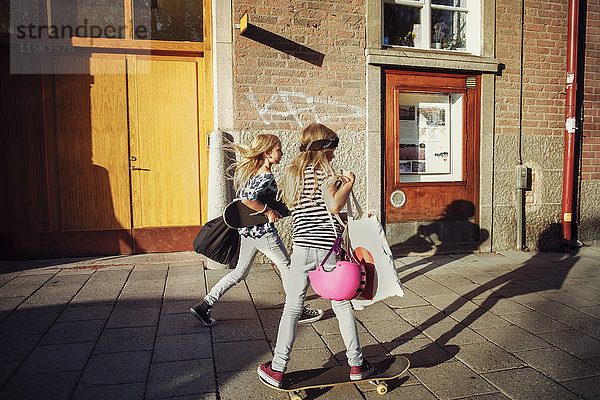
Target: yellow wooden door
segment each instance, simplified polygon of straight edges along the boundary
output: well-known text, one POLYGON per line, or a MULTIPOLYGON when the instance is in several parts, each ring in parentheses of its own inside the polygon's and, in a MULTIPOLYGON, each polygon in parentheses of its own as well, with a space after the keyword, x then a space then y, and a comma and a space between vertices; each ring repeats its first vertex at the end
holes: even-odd
MULTIPOLYGON (((134 237, 140 242, 146 238, 151 241, 169 240, 173 233, 172 227, 201 226, 200 160, 205 146, 198 138, 204 138, 203 59, 161 56, 128 56, 131 175, 134 237), (148 232, 153 232, 153 238, 149 238, 148 232)), ((138 243, 134 247, 152 250, 149 246, 138 243)))
POLYGON ((126 229, 131 229, 129 168, 128 159, 126 57, 118 55, 100 55, 94 54, 90 56, 57 58, 56 62, 72 64, 79 63, 88 74, 76 74, 54 75, 54 99, 56 131, 49 138, 49 179, 57 185, 51 185, 50 214, 50 223, 52 231, 100 231, 126 229))

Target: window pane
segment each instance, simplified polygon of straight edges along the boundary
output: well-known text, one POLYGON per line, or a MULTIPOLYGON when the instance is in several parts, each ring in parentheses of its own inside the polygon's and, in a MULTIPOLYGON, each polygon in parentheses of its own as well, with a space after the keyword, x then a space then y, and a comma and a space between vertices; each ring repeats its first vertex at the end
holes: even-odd
POLYGON ((466 7, 467 0, 431 0, 431 4, 436 5, 441 5, 457 7, 466 7))
POLYGON ((418 93, 400 92, 398 98, 399 102, 398 119, 399 167, 399 182, 454 181, 462 180, 462 94, 456 93, 418 93))
POLYGON ((125 29, 124 4, 123 0, 51 0, 51 25, 56 27, 59 37, 87 37, 110 38, 125 38, 125 29))
POLYGON ((384 45, 397 45, 415 47, 416 38, 420 33, 421 21, 420 12, 420 8, 394 4, 384 3, 384 45))
POLYGON ((203 0, 134 0, 134 38, 139 39, 145 39, 179 41, 186 41, 203 42, 203 0), (144 32, 149 33, 144 36, 144 32))
POLYGON ((462 49, 466 48, 466 12, 450 11, 431 9, 432 20, 431 45, 432 48, 452 49, 462 49))

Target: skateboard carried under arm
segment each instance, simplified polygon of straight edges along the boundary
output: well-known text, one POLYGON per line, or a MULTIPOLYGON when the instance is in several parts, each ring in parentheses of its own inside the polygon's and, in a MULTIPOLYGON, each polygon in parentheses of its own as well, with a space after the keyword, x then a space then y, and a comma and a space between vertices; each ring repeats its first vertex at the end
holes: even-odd
MULTIPOLYGON (((245 205, 240 199, 236 199, 227 205, 223 213, 223 218, 228 227, 235 228, 242 228, 265 224, 268 220, 267 216, 245 205)), ((275 191, 267 194, 259 195, 257 200, 268 207, 278 212, 283 217, 289 216, 290 212, 283 202, 277 200, 275 191)))

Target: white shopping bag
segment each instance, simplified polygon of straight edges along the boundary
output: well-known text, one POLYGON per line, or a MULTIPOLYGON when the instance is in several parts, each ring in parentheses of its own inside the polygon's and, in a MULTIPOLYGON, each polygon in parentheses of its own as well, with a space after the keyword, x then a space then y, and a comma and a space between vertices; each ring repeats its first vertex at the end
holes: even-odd
POLYGON ((348 212, 348 222, 344 234, 355 257, 364 264, 367 271, 367 285, 360 296, 351 301, 353 306, 356 310, 361 310, 369 305, 392 296, 403 296, 404 292, 394 264, 393 256, 381 224, 376 216, 364 215, 353 192, 352 192, 347 204, 348 212), (355 205, 357 213, 353 215, 351 203, 351 198, 355 205))

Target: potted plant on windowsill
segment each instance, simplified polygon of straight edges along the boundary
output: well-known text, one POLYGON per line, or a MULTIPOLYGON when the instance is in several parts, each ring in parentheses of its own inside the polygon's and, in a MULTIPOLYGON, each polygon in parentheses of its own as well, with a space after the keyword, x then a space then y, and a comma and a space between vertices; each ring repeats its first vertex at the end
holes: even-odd
POLYGON ((444 22, 442 21, 437 23, 434 25, 433 40, 434 44, 435 42, 435 48, 438 49, 444 48, 443 44, 447 37, 448 25, 444 22))

